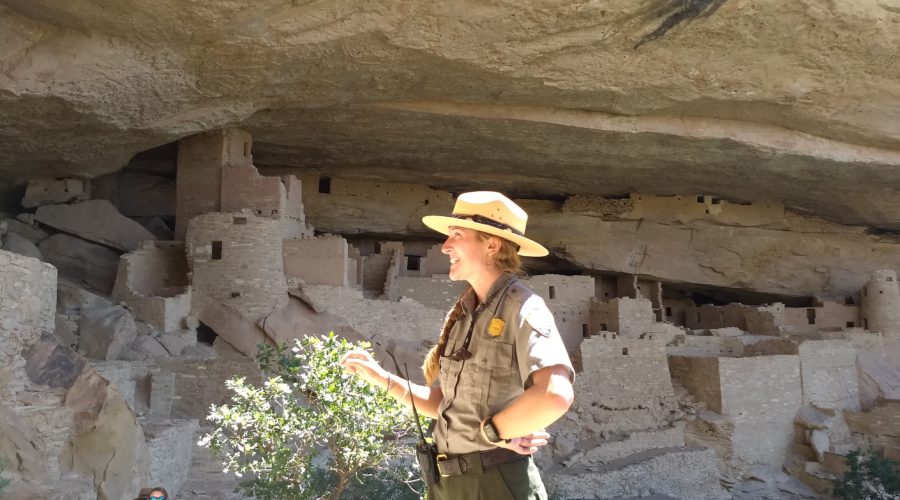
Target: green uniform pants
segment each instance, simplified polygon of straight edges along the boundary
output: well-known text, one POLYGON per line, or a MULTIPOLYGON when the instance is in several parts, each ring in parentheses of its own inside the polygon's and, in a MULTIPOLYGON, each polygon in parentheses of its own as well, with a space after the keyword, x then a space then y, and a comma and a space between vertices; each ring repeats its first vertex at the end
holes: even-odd
POLYGON ((484 470, 478 465, 472 470, 460 475, 441 477, 439 483, 432 486, 428 491, 427 500, 547 500, 547 495, 538 470, 531 456, 522 460, 500 465, 484 470))

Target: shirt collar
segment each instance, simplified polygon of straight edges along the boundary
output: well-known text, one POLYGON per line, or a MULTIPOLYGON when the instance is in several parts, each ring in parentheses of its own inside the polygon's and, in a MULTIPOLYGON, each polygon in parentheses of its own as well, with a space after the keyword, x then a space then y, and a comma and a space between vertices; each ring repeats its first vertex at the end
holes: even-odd
MULTIPOLYGON (((488 303, 483 307, 491 307, 496 301, 500 300, 500 289, 504 288, 512 282, 515 278, 514 274, 506 272, 500 275, 491 286, 486 297, 488 303)), ((477 297, 473 289, 470 286, 462 298, 462 304, 466 313, 472 313, 476 306, 477 297)))

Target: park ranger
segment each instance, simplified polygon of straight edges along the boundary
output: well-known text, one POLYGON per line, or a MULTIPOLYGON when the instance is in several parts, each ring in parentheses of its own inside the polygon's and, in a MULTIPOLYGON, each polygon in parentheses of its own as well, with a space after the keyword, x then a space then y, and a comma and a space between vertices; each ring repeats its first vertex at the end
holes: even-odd
POLYGON ((544 487, 531 455, 550 438, 544 429, 564 414, 572 403, 574 371, 552 316, 544 301, 517 279, 522 271, 519 256, 546 256, 546 248, 525 236, 527 213, 504 195, 494 192, 472 192, 459 195, 451 216, 427 216, 422 219, 427 226, 448 236, 441 249, 450 259, 449 279, 467 281, 470 285, 447 315, 437 345, 428 353, 423 368, 427 385, 411 384, 381 367, 369 354, 359 351, 350 352, 340 361, 345 370, 381 387, 408 406, 414 403, 419 413, 435 419, 434 442, 437 448, 436 465, 440 478, 428 488, 428 499, 546 499, 544 487))

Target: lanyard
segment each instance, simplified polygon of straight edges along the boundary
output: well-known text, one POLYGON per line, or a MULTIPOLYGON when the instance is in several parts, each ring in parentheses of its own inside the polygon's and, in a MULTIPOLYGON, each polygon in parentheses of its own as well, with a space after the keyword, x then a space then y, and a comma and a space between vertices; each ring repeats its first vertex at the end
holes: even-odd
MULTIPOLYGON (((448 356, 443 356, 454 360, 461 361, 469 359, 474 355, 467 349, 470 344, 478 316, 485 308, 496 296, 501 290, 504 291, 516 280, 515 276, 510 274, 495 288, 494 292, 475 308, 471 315, 471 321, 464 341, 461 347, 448 356)), ((497 304, 494 309, 495 316, 502 301, 498 300, 497 304)))

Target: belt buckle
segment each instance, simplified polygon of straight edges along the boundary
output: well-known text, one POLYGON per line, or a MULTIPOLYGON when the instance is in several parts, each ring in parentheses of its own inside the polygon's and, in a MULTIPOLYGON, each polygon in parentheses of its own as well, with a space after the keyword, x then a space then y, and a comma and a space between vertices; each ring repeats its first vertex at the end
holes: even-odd
POLYGON ((440 466, 442 461, 448 459, 448 455, 440 453, 442 454, 437 454, 437 458, 436 463, 438 471, 441 477, 449 477, 449 474, 445 474, 443 471, 442 467, 440 466))

